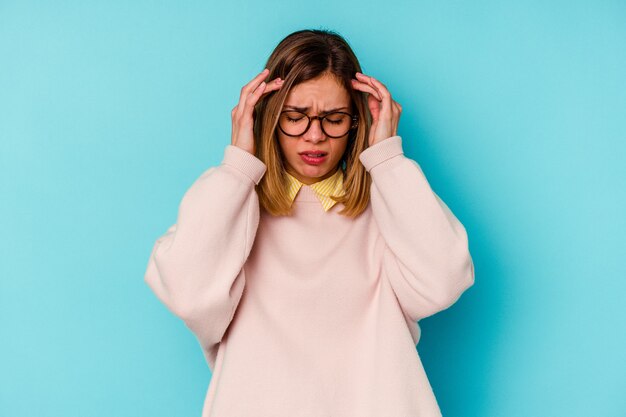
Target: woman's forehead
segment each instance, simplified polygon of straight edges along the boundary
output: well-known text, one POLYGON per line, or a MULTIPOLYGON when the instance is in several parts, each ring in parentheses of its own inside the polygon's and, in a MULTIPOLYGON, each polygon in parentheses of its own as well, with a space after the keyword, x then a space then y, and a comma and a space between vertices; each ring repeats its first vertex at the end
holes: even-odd
POLYGON ((303 108, 320 107, 326 110, 343 107, 349 105, 350 97, 344 86, 339 83, 336 78, 329 76, 323 76, 300 83, 295 86, 290 90, 285 102, 285 107, 289 106, 303 108))

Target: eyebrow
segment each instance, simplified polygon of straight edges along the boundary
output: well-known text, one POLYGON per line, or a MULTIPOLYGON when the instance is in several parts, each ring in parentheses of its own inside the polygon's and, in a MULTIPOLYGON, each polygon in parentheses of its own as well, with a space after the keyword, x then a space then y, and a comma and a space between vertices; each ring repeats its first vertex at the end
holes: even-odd
MULTIPOLYGON (((309 107, 300 107, 288 105, 285 105, 285 108, 296 110, 301 112, 305 112, 311 108, 309 107)), ((349 107, 338 107, 340 108, 335 108, 327 110, 322 111, 322 113, 329 113, 341 110, 349 110, 349 107)))

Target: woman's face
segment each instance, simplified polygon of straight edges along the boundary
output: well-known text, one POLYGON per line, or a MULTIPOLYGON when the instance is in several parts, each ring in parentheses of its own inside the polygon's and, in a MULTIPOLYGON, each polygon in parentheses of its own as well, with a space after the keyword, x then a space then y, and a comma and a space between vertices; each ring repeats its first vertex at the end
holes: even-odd
MULTIPOLYGON (((309 185, 332 176, 337 168, 346 148, 349 134, 347 134, 340 138, 331 138, 325 135, 321 128, 320 120, 313 120, 308 130, 300 136, 295 137, 287 136, 277 127, 276 132, 285 161, 286 171, 303 183, 309 185), (311 151, 319 151, 327 154, 320 162, 312 160, 300 154, 311 151)), ((310 116, 322 115, 332 110, 350 113, 350 96, 343 86, 336 81, 332 76, 325 74, 317 78, 298 84, 291 89, 286 99, 283 110, 297 108, 310 116)))

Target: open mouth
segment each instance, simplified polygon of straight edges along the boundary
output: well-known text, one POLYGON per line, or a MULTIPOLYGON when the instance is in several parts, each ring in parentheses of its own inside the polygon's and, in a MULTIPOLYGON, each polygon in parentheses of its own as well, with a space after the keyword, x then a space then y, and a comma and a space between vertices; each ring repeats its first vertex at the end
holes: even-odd
POLYGON ((325 159, 327 155, 326 153, 301 153, 300 155, 303 161, 309 164, 317 165, 318 164, 322 163, 325 159))

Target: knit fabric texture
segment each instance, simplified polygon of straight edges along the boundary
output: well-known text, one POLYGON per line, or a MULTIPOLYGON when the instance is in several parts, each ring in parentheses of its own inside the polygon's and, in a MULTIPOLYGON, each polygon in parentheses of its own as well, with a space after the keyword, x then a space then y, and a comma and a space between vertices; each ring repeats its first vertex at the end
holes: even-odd
MULTIPOLYGON (((420 337, 419 320, 451 307, 474 282, 474 269, 464 226, 431 188, 419 164, 404 155, 401 136, 391 136, 364 150, 358 158, 372 178, 369 204, 363 213, 354 219, 338 214, 343 207, 340 202, 326 209, 318 185, 297 185, 291 216, 272 216, 261 208, 255 188, 268 167, 254 155, 233 145, 226 146, 222 163, 205 171, 187 190, 179 206, 177 221, 154 243, 144 279, 160 301, 188 327, 198 341, 211 373, 201 417, 441 417, 441 412, 416 348, 420 337)), ((340 184, 337 177, 324 183, 324 190, 334 189, 340 184)))

